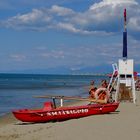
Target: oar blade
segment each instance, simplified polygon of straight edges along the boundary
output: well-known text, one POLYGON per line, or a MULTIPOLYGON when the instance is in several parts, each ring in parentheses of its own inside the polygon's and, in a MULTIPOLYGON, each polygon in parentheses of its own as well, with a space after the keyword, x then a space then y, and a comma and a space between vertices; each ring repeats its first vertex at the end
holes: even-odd
POLYGON ((54 99, 58 99, 71 100, 84 101, 88 101, 90 102, 101 103, 101 104, 108 103, 104 100, 98 100, 90 98, 79 97, 69 96, 59 96, 47 95, 44 95, 40 96, 33 96, 36 98, 43 98, 54 99))

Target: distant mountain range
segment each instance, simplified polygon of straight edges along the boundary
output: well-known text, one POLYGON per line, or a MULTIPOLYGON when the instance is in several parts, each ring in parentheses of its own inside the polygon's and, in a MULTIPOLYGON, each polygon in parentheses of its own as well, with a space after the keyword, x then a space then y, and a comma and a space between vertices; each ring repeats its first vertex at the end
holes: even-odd
POLYGON ((100 66, 90 67, 85 67, 78 69, 73 69, 66 67, 59 67, 44 69, 29 69, 21 70, 7 71, 4 73, 18 73, 33 74, 103 74, 107 73, 112 72, 112 67, 108 65, 104 66, 100 66))
MULTIPOLYGON (((112 71, 112 66, 110 65, 99 65, 101 66, 85 67, 77 69, 73 69, 66 67, 59 67, 44 69, 31 69, 19 70, 9 71, 5 71, 4 73, 18 73, 33 74, 104 74, 111 73, 112 71)), ((140 65, 136 65, 135 67, 135 71, 140 72, 140 65)), ((3 73, 3 72, 0 72, 1 73, 3 73)))

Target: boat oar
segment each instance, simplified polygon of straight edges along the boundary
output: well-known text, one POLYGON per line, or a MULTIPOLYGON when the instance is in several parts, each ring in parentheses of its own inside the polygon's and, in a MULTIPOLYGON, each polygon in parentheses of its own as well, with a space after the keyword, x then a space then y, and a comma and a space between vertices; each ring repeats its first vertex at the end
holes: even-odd
POLYGON ((93 102, 98 103, 104 104, 102 103, 107 103, 106 100, 98 100, 91 98, 84 98, 80 97, 66 96, 58 96, 48 95, 44 95, 42 96, 33 96, 36 98, 43 98, 54 99, 58 99, 71 100, 85 101, 93 102))

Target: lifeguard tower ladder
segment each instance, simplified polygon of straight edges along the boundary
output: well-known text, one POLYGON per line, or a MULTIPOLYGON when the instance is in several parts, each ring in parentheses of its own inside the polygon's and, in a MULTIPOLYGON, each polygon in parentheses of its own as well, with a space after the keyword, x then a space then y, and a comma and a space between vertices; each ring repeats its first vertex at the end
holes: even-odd
POLYGON ((136 96, 135 89, 134 72, 134 60, 132 59, 128 59, 127 56, 127 36, 126 19, 126 9, 124 9, 124 24, 123 41, 123 52, 122 57, 124 58, 120 59, 119 58, 118 64, 118 68, 117 83, 115 99, 115 101, 122 100, 132 100, 134 104, 135 102, 136 104, 136 96))
POLYGON ((113 63, 115 64, 112 64, 113 71, 109 84, 107 88, 108 88, 109 91, 111 86, 112 88, 116 85, 118 77, 117 78, 118 68, 117 63, 113 63))

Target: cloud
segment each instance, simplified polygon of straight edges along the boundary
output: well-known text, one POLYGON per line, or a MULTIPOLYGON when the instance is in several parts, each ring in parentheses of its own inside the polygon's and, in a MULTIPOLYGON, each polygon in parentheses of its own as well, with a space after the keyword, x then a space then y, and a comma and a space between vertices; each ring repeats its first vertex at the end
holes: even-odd
MULTIPOLYGON (((47 67, 64 66, 68 67, 79 68, 87 66, 93 66, 93 63, 95 67, 96 66, 104 64, 111 60, 115 62, 119 55, 120 57, 121 55, 122 46, 119 44, 111 44, 112 48, 110 47, 109 49, 108 45, 103 45, 99 44, 101 45, 86 45, 75 47, 69 47, 66 45, 62 45, 64 46, 59 45, 54 51, 53 47, 52 49, 46 49, 40 50, 35 53, 38 53, 36 60, 47 63, 47 67), (117 52, 113 55, 112 57, 112 52, 117 52)), ((38 50, 38 48, 36 49, 38 50)), ((34 53, 33 55, 35 55, 34 53)))
POLYGON ((46 14, 45 15, 45 10, 43 10, 33 9, 30 13, 24 14, 20 15, 22 14, 15 15, 17 16, 12 17, 5 21, 1 22, 2 25, 8 27, 6 28, 22 29, 30 29, 28 30, 37 29, 44 28, 44 26, 51 21, 51 16, 50 16, 46 14))
MULTIPOLYGON (((88 10, 83 13, 80 13, 73 17, 73 22, 80 25, 80 26, 86 30, 91 31, 104 31, 109 33, 110 32, 119 32, 122 30, 123 20, 123 9, 126 8, 127 8, 128 13, 129 17, 130 20, 135 14, 137 18, 139 17, 139 13, 138 11, 140 7, 138 3, 136 1, 132 0, 121 0, 117 1, 111 0, 104 0, 98 3, 93 4, 88 10)), ((129 24, 129 19, 128 22, 129 24)))
POLYGON ((103 1, 96 3, 95 3, 89 7, 90 8, 83 12, 77 12, 69 8, 64 7, 56 5, 54 5, 50 8, 33 9, 31 12, 23 14, 19 14, 13 17, 8 18, 7 20, 1 21, 0 22, 0 26, 3 27, 16 29, 40 31, 46 31, 52 29, 62 30, 76 34, 84 34, 88 35, 92 34, 97 35, 111 35, 115 33, 122 32, 123 28, 123 9, 127 7, 128 15, 128 27, 130 30, 130 35, 135 36, 136 36, 136 31, 139 35, 140 25, 140 7, 139 3, 135 0, 103 0, 103 1))
MULTIPOLYGON (((98 44, 85 44, 77 46, 67 46, 70 44, 65 45, 61 45, 55 46, 55 50, 52 46, 50 49, 47 45, 34 47, 32 48, 28 48, 28 52, 24 51, 21 53, 16 53, 10 54, 8 58, 7 55, 3 54, 2 56, 0 55, 1 60, 4 60, 0 63, 6 62, 4 63, 7 64, 7 68, 10 65, 21 65, 21 69, 25 68, 23 67, 30 68, 48 68, 59 67, 63 66, 69 68, 76 69, 80 69, 86 67, 94 67, 102 65, 109 65, 115 62, 122 56, 122 44, 121 44, 113 42, 112 43, 102 44, 104 43, 98 44)), ((139 57, 138 52, 140 52, 140 46, 139 48, 140 41, 134 39, 129 37, 128 44, 128 58, 132 58, 134 59, 136 64, 139 64, 139 57)))
POLYGON ((54 15, 55 14, 59 16, 66 16, 73 15, 75 12, 71 9, 62 7, 55 5, 54 4, 50 10, 50 13, 51 11, 54 15))
POLYGON ((127 6, 128 5, 137 5, 138 3, 134 0, 116 0, 118 1, 114 0, 104 0, 99 3, 96 3, 91 6, 90 9, 91 10, 97 10, 101 8, 103 8, 107 6, 115 7, 118 6, 116 7, 121 6, 124 4, 127 6))
POLYGON ((11 54, 10 57, 12 59, 15 61, 20 61, 20 62, 26 59, 26 56, 22 54, 11 54))
POLYGON ((62 57, 62 60, 65 56, 64 57, 64 52, 61 50, 55 51, 57 50, 53 50, 45 52, 44 52, 40 54, 41 57, 51 59, 61 59, 62 57))
POLYGON ((73 24, 69 23, 60 23, 62 22, 58 23, 56 27, 58 28, 56 29, 62 30, 60 29, 64 30, 74 33, 87 34, 91 34, 91 32, 84 30, 76 28, 73 24))
POLYGON ((135 17, 130 18, 129 23, 128 25, 130 29, 134 31, 138 31, 139 33, 140 29, 140 17, 133 16, 135 17))

